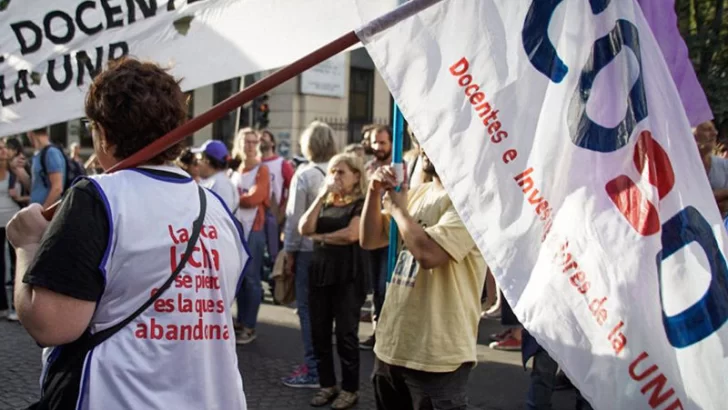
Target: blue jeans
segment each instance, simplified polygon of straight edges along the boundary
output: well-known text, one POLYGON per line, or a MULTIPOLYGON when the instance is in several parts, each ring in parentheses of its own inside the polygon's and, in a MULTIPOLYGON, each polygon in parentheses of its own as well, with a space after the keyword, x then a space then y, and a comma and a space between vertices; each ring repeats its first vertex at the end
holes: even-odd
POLYGON ((304 362, 308 369, 309 376, 318 378, 318 365, 313 346, 309 305, 309 267, 313 252, 297 252, 295 259, 295 283, 297 314, 299 318, 304 349, 304 362))
POLYGON ((250 254, 250 260, 245 271, 242 284, 237 294, 238 314, 238 322, 248 329, 255 329, 259 310, 263 298, 262 279, 262 272, 263 260, 265 249, 265 235, 263 230, 251 232, 248 239, 248 247, 250 254))
POLYGON ((385 299, 386 289, 386 284, 388 273, 388 249, 387 247, 370 251, 369 252, 369 263, 370 277, 373 294, 374 310, 373 315, 376 320, 381 314, 382 307, 385 299))
POLYGON ((279 226, 276 217, 268 209, 265 214, 265 221, 263 229, 265 236, 267 250, 272 266, 279 252, 280 236, 279 226))

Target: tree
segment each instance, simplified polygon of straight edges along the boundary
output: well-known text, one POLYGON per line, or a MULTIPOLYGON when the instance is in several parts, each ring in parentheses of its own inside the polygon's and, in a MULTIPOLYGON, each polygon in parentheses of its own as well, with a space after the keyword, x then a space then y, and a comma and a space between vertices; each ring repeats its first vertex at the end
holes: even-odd
POLYGON ((728 0, 676 0, 676 6, 678 15, 680 30, 689 48, 690 56, 699 79, 706 93, 715 117, 716 124, 720 130, 723 138, 728 137, 728 0))

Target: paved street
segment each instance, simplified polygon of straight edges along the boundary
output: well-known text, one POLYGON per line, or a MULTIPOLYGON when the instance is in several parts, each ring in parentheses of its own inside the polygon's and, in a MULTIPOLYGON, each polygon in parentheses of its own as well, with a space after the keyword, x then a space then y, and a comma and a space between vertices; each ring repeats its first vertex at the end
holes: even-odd
MULTIPOLYGON (((249 345, 238 347, 240 368, 244 379, 244 386, 250 409, 260 410, 310 409, 308 403, 313 391, 285 388, 278 380, 298 364, 302 356, 302 351, 296 316, 291 308, 265 304, 261 308, 257 340, 249 345)), ((520 368, 520 353, 502 352, 493 351, 487 347, 487 335, 500 329, 496 321, 482 321, 480 330, 479 363, 472 375, 469 387, 469 394, 473 408, 485 410, 524 410, 524 401, 529 375, 520 368)), ((18 324, 0 321, 0 410, 20 409, 32 402, 38 395, 37 382, 40 370, 40 350, 18 324)), ((361 400, 356 409, 374 409, 373 394, 369 377, 372 368, 373 356, 371 352, 362 352, 362 377, 361 400)), ((573 391, 555 393, 554 410, 573 410, 573 391)), ((363 322, 359 332, 363 338, 371 332, 371 325, 363 322)))

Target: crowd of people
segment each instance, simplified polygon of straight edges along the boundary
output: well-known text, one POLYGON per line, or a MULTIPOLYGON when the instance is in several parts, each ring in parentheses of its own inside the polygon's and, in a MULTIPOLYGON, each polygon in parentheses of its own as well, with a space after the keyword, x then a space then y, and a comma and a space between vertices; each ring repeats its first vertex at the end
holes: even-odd
MULTIPOLYGON (((222 197, 243 228, 250 256, 237 296, 236 343, 244 345, 256 340, 256 321, 263 295, 262 283, 267 281, 264 266, 272 264, 280 252, 285 273, 295 277, 296 311, 299 317, 304 353, 302 364, 281 380, 288 387, 319 389, 311 400, 311 406, 331 405, 337 409, 349 408, 359 400, 360 350, 377 349, 377 329, 389 325, 384 334, 396 333, 400 323, 382 321, 388 274, 388 242, 385 230, 369 233, 378 237, 371 241, 360 230, 360 226, 385 226, 365 219, 366 204, 399 205, 406 214, 408 207, 400 193, 399 203, 390 200, 396 182, 392 180, 392 132, 384 125, 369 125, 362 130, 362 143, 349 145, 339 154, 332 128, 324 122, 314 120, 300 136, 300 149, 304 159, 296 164, 277 156, 275 136, 267 130, 242 129, 235 135, 231 154, 222 141, 208 141, 200 147, 185 149, 175 162, 201 184, 222 197), (371 320, 375 331, 369 338, 359 341, 358 334, 361 312, 368 293, 373 295, 371 320), (332 335, 341 361, 341 383, 337 383, 332 344, 332 335)), ((426 332, 443 330, 452 334, 464 334, 463 343, 453 345, 445 340, 427 349, 416 349, 416 335, 401 338, 408 346, 399 346, 387 337, 380 353, 393 369, 403 370, 414 359, 416 371, 467 373, 474 362, 475 340, 484 270, 482 261, 441 185, 435 183, 436 173, 413 138, 413 149, 408 151, 404 185, 408 189, 434 186, 433 190, 419 189, 416 205, 411 206, 420 228, 403 231, 404 248, 426 246, 425 263, 436 250, 441 259, 426 269, 462 269, 461 259, 468 258, 469 263, 463 277, 472 293, 479 295, 461 305, 466 323, 435 323, 450 329, 431 329, 426 332), (454 350, 447 363, 433 364, 429 361, 454 350), (414 235, 412 244, 407 243, 410 232, 414 235), (452 259, 448 253, 459 251, 452 259)), ((420 262, 412 257, 393 279, 407 291, 414 287, 420 262)), ((422 297, 441 294, 436 289, 447 283, 434 282, 424 288, 422 297)), ((409 297, 402 297, 396 304, 409 307, 409 297)), ((452 394, 462 394, 464 382, 452 394)), ((430 311, 433 319, 440 316, 435 309, 430 311)), ((433 400, 424 393, 418 400, 433 400)), ((421 307, 410 306, 414 313, 421 307)), ((404 398, 407 392, 397 392, 404 398)))
POLYGON ((12 294, 16 257, 14 248, 6 242, 6 226, 12 217, 22 208, 34 203, 47 207, 58 201, 74 179, 88 173, 87 165, 81 161, 80 146, 77 142, 70 145, 68 151, 64 153, 64 147, 51 143, 46 127, 28 132, 26 136, 33 149, 33 154, 29 160, 25 153, 24 146, 18 138, 12 137, 0 139, 0 271, 3 275, 3 290, 0 294, 0 317, 12 321, 18 320, 12 301, 12 294))
MULTIPOLYGON (((281 378, 286 387, 315 389, 309 404, 347 410, 359 401, 361 350, 373 350, 375 357, 372 379, 378 409, 466 409, 468 376, 475 364, 479 320, 500 317, 507 330, 493 336, 492 349, 522 351, 524 362, 534 357, 527 403, 528 409, 547 409, 559 381, 558 366, 518 322, 453 205, 434 165, 408 129, 413 148, 405 154, 405 177, 400 179, 392 166, 392 131, 382 124, 364 127, 361 142, 339 150, 331 126, 316 120, 298 138, 304 159, 294 162, 277 155, 275 134, 267 130, 240 129, 230 149, 223 141, 210 140, 198 147, 175 146, 135 169, 99 176, 100 171, 112 166, 183 123, 186 117, 185 99, 175 79, 156 65, 126 58, 115 62, 93 81, 85 106, 94 144, 94 155, 83 164, 76 144, 67 153, 51 142, 44 128, 27 133, 35 151, 29 161, 17 139, 0 140, 0 251, 0 266, 14 297, 0 296, 0 309, 9 320, 18 320, 44 349, 43 400, 77 404, 82 408, 245 408, 243 378, 238 372, 235 344, 246 345, 257 340, 256 325, 270 265, 281 259, 284 274, 295 278, 295 303, 304 351, 300 366, 281 378), (361 310, 371 293, 373 334, 359 341, 361 310), (394 272, 388 270, 389 221, 397 222, 399 239, 394 272), (185 334, 186 300, 199 301, 199 322, 185 334), (49 224, 39 212, 64 197, 63 203, 49 224), (340 376, 336 375, 332 338, 340 361, 340 376), (128 353, 124 358, 114 353, 120 349, 128 353)), ((728 214, 728 160, 717 155, 715 126, 705 123, 693 132, 721 213, 728 214)), ((589 404, 577 393, 577 408, 590 409, 589 404)))

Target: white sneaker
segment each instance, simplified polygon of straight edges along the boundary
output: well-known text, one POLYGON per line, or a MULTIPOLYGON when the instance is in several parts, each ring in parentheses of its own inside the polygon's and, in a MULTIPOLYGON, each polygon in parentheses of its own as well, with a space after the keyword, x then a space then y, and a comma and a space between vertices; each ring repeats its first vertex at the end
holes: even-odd
POLYGON ((11 311, 11 312, 7 314, 6 318, 10 321, 19 321, 19 319, 17 314, 15 311, 11 311))
POLYGON ((249 329, 245 328, 240 332, 239 336, 236 337, 236 344, 241 345, 245 345, 250 343, 256 339, 257 337, 254 329, 249 329))

